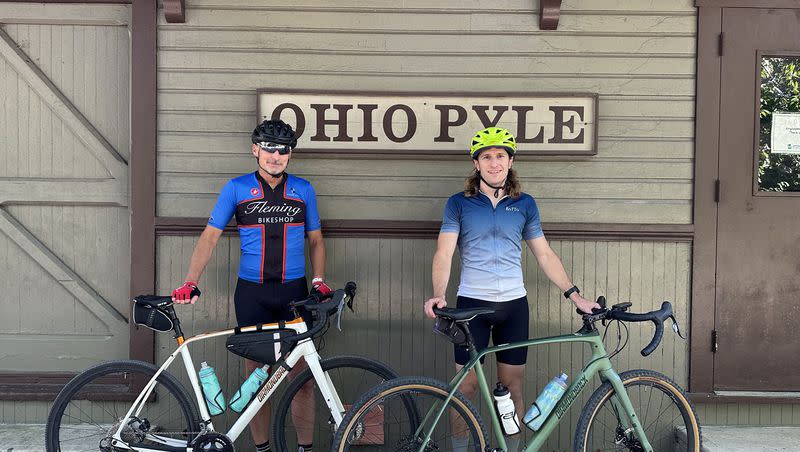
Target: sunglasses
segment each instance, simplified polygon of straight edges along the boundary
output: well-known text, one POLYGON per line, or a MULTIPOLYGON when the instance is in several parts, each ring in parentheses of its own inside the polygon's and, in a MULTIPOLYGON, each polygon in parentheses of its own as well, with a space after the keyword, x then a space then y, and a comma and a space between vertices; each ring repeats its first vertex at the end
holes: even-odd
POLYGON ((277 151, 281 155, 285 155, 290 153, 292 149, 290 145, 267 142, 260 142, 256 143, 261 149, 269 153, 277 151))

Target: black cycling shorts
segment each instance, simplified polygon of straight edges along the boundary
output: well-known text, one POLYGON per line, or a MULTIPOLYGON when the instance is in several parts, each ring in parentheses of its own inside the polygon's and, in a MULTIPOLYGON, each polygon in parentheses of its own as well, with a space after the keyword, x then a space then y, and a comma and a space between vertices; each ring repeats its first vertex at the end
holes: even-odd
MULTIPOLYGON (((277 322, 281 320, 288 321, 295 319, 294 314, 289 307, 289 302, 306 299, 309 295, 306 278, 302 277, 294 280, 283 282, 272 282, 256 283, 239 278, 235 289, 234 300, 237 323, 239 327, 277 322)), ((311 328, 311 313, 301 307, 297 310, 311 328)))
MULTIPOLYGON (((523 341, 529 339, 529 310, 527 298, 525 297, 503 302, 493 302, 458 296, 457 301, 457 308, 489 308, 494 309, 495 313, 481 315, 471 320, 468 324, 476 349, 480 351, 488 347, 490 333, 494 345, 523 341)), ((497 362, 512 365, 525 365, 527 360, 527 347, 520 347, 496 353, 497 362)), ((460 365, 465 365, 470 359, 468 350, 462 346, 455 346, 455 362, 460 365)))

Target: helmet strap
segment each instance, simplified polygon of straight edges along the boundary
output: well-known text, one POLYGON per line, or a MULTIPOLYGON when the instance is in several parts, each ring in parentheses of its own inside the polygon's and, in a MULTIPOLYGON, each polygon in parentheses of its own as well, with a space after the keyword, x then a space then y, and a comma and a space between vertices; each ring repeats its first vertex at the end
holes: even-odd
POLYGON ((476 172, 479 177, 481 181, 491 188, 495 190, 494 193, 494 197, 497 198, 499 197, 499 191, 504 188, 506 180, 505 180, 498 186, 494 186, 487 182, 482 176, 479 170, 476 169, 476 172))

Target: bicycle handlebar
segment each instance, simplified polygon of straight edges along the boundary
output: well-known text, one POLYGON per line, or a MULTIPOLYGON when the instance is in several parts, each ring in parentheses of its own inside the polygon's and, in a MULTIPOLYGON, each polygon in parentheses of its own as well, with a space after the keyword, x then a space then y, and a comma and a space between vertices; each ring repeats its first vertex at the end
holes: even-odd
POLYGON ((581 314, 584 321, 584 327, 593 328, 592 324, 597 321, 616 320, 630 322, 639 322, 652 321, 655 327, 654 335, 650 343, 641 350, 642 356, 648 356, 657 348, 663 337, 663 322, 667 319, 671 319, 673 323, 673 329, 679 336, 683 338, 673 314, 672 306, 669 301, 664 301, 659 310, 645 313, 631 313, 626 311, 631 305, 631 303, 622 303, 614 305, 611 309, 607 309, 605 297, 598 297, 597 303, 601 305, 601 309, 593 309, 593 314, 588 314, 578 311, 581 314))
POLYGON ((664 301, 658 311, 653 311, 646 313, 630 313, 623 311, 618 311, 612 310, 608 311, 607 319, 634 322, 639 322, 652 321, 655 327, 654 336, 650 342, 641 352, 642 356, 649 356, 658 346, 663 337, 663 322, 669 318, 673 318, 674 323, 672 307, 670 302, 664 301))
POLYGON ((352 309, 352 300, 355 295, 356 287, 355 282, 348 282, 344 289, 337 289, 331 295, 311 294, 307 299, 296 301, 289 304, 293 308, 302 306, 311 312, 315 311, 319 313, 319 317, 312 328, 304 333, 291 336, 291 340, 297 342, 314 336, 326 327, 329 315, 335 311, 339 311, 343 309, 343 305, 346 297, 348 298, 347 305, 352 309))
MULTIPOLYGON (((331 294, 325 295, 317 293, 313 293, 306 299, 292 302, 288 305, 294 309, 302 306, 307 310, 313 312, 317 312, 319 316, 313 327, 304 333, 292 336, 292 340, 299 341, 313 336, 320 332, 327 325, 328 317, 335 311, 341 311, 345 304, 352 310, 353 300, 355 296, 357 287, 355 283, 351 281, 346 283, 344 289, 338 289, 331 294)), ((181 325, 174 308, 174 302, 171 296, 155 297, 154 295, 148 302, 155 306, 169 316, 173 322, 173 326, 177 337, 182 336, 181 325)))

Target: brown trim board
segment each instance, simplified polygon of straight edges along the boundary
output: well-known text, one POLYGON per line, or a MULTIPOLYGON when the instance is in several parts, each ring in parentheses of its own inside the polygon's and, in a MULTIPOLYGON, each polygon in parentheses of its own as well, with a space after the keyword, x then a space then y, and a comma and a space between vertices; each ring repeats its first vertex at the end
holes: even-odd
MULTIPOLYGON (((130 182, 131 245, 130 296, 154 292, 155 286, 155 245, 156 169, 157 101, 156 57, 157 53, 157 0, 138 0, 132 4, 132 19, 131 26, 132 40, 131 57, 132 61, 131 86, 131 133, 130 182)), ((152 331, 145 328, 136 328, 134 323, 130 321, 130 341, 129 352, 130 358, 150 362, 154 362, 154 343, 152 331)))
POLYGON ((692 267, 690 335, 689 391, 695 393, 713 393, 713 355, 711 347, 711 332, 714 327, 716 270, 717 208, 714 198, 715 182, 718 178, 719 143, 718 134, 720 117, 719 113, 720 95, 720 76, 721 58, 718 53, 718 37, 722 29, 722 9, 702 7, 698 12, 696 121, 695 144, 694 207, 693 219, 695 230, 695 240, 692 250, 692 267))
POLYGON ((81 4, 130 4, 134 2, 131 0, 84 0, 80 1, 76 0, 0 0, 0 3, 41 3, 59 3, 66 4, 64 3, 81 4))
POLYGON ((800 8, 800 0, 695 0, 695 6, 700 7, 731 8, 800 8))
MULTIPOLYGON (((34 373, 12 372, 0 372, 0 400, 21 401, 52 401, 64 387, 78 373, 60 372, 44 372, 34 373)), ((104 381, 100 381, 89 396, 90 400, 105 401, 134 401, 142 387, 134 388, 131 381, 116 380, 112 377, 108 377, 104 381)))
MULTIPOLYGON (((560 223, 544 223, 543 228, 548 238, 566 240, 631 240, 692 242, 694 229, 692 225, 632 224, 560 223)), ((349 220, 322 220, 322 229, 325 237, 389 238, 418 238, 435 239, 439 234, 440 221, 349 220)), ((160 236, 173 235, 199 235, 207 224, 207 218, 157 217, 155 222, 156 234, 160 236)), ((232 234, 236 232, 236 226, 231 224, 225 229, 226 233, 232 234)))

